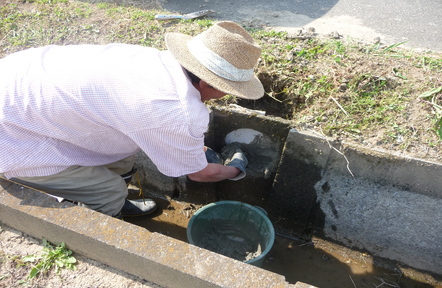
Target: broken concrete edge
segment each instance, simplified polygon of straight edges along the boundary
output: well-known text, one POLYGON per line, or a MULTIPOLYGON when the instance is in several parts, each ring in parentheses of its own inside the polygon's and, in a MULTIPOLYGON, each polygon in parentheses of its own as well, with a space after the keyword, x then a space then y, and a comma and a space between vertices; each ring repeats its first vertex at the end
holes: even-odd
POLYGON ((115 268, 159 285, 166 287, 192 288, 197 287, 246 287, 305 288, 314 286, 299 282, 293 285, 285 281, 284 276, 247 264, 229 258, 158 233, 153 233, 143 228, 82 207, 65 202, 59 203, 53 198, 39 191, 13 183, 7 180, 0 179, 0 222, 13 228, 39 239, 45 239, 53 243, 65 243, 68 248, 75 252, 115 268))

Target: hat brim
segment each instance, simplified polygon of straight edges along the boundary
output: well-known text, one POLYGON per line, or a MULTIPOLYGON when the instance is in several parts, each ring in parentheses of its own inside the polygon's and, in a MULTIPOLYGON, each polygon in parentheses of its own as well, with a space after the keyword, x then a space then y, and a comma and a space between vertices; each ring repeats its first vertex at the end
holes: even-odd
POLYGON ((188 48, 187 42, 191 40, 193 37, 185 34, 173 32, 175 33, 167 33, 165 36, 165 40, 167 48, 181 65, 188 70, 213 87, 227 94, 233 95, 241 98, 255 100, 261 98, 264 94, 264 89, 262 84, 255 74, 250 81, 232 81, 221 77, 215 74, 202 65, 190 52, 188 48))

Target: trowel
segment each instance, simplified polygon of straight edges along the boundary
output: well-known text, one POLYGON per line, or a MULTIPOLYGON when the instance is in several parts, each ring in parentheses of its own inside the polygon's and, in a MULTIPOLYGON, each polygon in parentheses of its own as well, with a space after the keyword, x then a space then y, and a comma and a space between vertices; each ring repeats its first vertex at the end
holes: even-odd
POLYGON ((214 11, 210 10, 200 10, 202 11, 198 11, 187 14, 181 15, 156 15, 155 18, 157 20, 166 20, 179 19, 188 20, 196 18, 205 16, 209 14, 214 13, 214 11))

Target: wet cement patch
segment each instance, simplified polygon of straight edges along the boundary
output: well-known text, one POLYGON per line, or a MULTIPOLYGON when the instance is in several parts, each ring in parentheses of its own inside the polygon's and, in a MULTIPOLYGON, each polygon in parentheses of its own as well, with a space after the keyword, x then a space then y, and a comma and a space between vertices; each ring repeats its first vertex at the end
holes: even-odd
POLYGON ((203 237, 197 242, 198 246, 217 253, 243 262, 251 260, 261 255, 262 251, 262 245, 259 240, 261 236, 255 231, 244 225, 242 226, 230 224, 230 221, 225 221, 219 220, 211 222, 211 227, 207 229, 203 237))

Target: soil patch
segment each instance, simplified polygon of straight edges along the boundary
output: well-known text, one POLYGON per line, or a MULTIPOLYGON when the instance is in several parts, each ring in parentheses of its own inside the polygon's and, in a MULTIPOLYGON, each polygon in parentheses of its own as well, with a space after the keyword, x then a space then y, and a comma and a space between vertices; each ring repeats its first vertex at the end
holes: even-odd
POLYGON ((46 274, 38 276, 32 279, 27 279, 31 269, 31 265, 26 265, 21 261, 22 257, 29 255, 38 255, 43 250, 43 246, 40 241, 26 234, 1 224, 0 241, 0 287, 10 288, 15 287, 28 287, 35 288, 84 287, 93 288, 104 287, 127 288, 162 288, 160 286, 129 274, 115 269, 91 259, 75 253, 72 255, 77 259, 76 270, 68 270, 62 269, 58 276, 53 270, 46 274))

